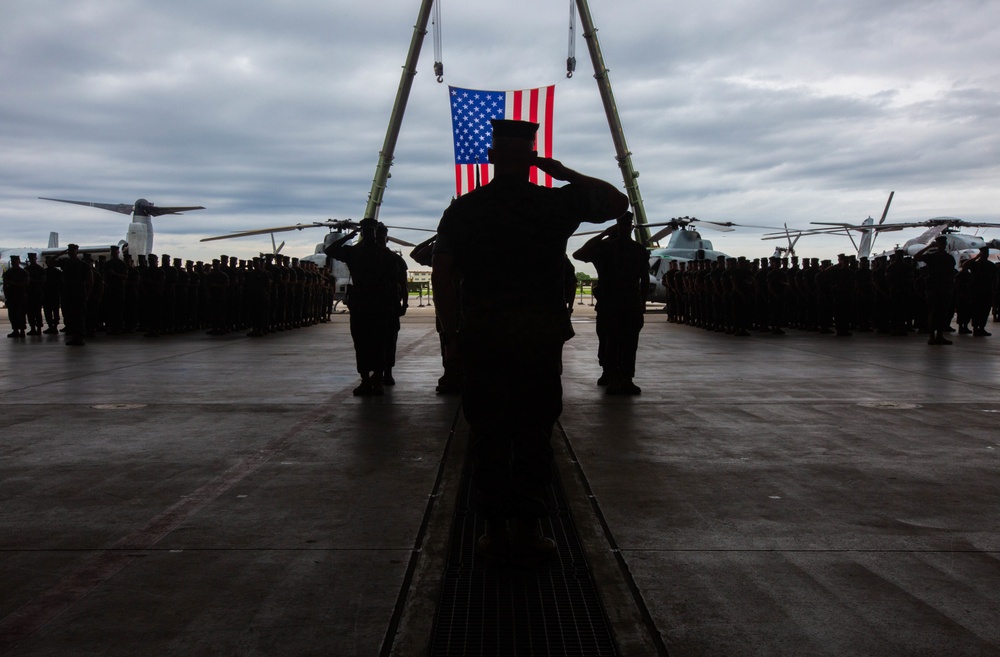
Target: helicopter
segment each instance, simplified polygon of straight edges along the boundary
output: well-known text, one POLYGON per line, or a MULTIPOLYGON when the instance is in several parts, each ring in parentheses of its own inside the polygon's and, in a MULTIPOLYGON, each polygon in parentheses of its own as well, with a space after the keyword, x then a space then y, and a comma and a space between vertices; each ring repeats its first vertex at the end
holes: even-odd
MULTIPOLYGON (((925 228, 924 232, 891 250, 880 253, 874 257, 887 256, 900 250, 911 256, 915 255, 933 242, 939 236, 945 236, 947 240, 947 250, 955 258, 958 269, 968 260, 976 256, 982 247, 989 247, 991 261, 1000 262, 1000 240, 994 239, 987 241, 983 237, 959 232, 962 228, 1000 228, 1000 223, 980 222, 971 222, 954 217, 943 216, 921 221, 874 225, 867 221, 860 225, 841 224, 831 229, 816 229, 801 234, 837 234, 842 232, 861 231, 865 237, 871 234, 871 238, 867 243, 862 239, 862 245, 867 245, 867 251, 859 251, 859 257, 868 257, 876 236, 882 232, 903 230, 910 228, 925 228)), ((775 236, 763 239, 777 239, 775 236)))
MULTIPOLYGON (((359 223, 351 219, 342 220, 328 219, 321 221, 235 232, 229 234, 204 238, 199 241, 203 242, 259 235, 270 234, 275 255, 284 245, 283 241, 280 246, 274 246, 274 233, 313 228, 325 228, 329 229, 322 242, 316 244, 312 254, 299 258, 301 262, 312 262, 322 269, 331 273, 335 281, 334 299, 337 304, 345 298, 350 280, 350 271, 346 264, 326 255, 326 248, 353 231, 359 230, 359 223)), ((396 230, 410 230, 428 232, 436 232, 430 229, 393 226, 386 226, 396 230)), ((403 240, 389 236, 388 240, 402 246, 412 247, 416 245, 403 240)))
MULTIPOLYGON (((887 228, 880 228, 884 223, 894 196, 894 191, 891 191, 877 226, 873 217, 869 216, 860 225, 838 222, 810 222, 815 225, 826 226, 822 228, 792 231, 785 224, 783 233, 767 233, 761 240, 787 239, 789 243, 788 251, 794 254, 794 245, 803 235, 834 234, 844 234, 850 239, 857 252, 858 259, 869 256, 874 243, 874 238, 879 230, 891 230, 887 228), (856 242, 851 232, 861 232, 860 240, 856 242), (794 235, 795 241, 791 241, 794 235)), ((777 247, 776 254, 783 248, 777 247)))
POLYGON ((701 226, 705 228, 722 232, 732 232, 737 227, 744 227, 774 229, 770 227, 756 226, 745 224, 700 220, 694 217, 685 216, 671 219, 665 222, 648 224, 649 227, 665 227, 651 236, 646 244, 657 243, 660 238, 670 235, 670 239, 666 247, 649 247, 649 266, 650 283, 647 301, 662 303, 667 302, 667 291, 663 283, 663 277, 667 270, 671 261, 684 262, 699 260, 714 261, 720 257, 727 258, 726 254, 714 249, 712 242, 703 238, 695 227, 701 226))
MULTIPOLYGON (((153 232, 152 217, 156 217, 169 214, 181 214, 186 211, 206 209, 202 206, 187 206, 159 207, 145 199, 141 198, 137 200, 132 204, 112 204, 39 197, 40 199, 86 206, 107 210, 132 216, 132 221, 129 225, 125 239, 119 242, 124 252, 133 256, 148 255, 152 252, 153 240, 153 232)), ((109 250, 107 246, 99 247, 86 247, 80 246, 80 252, 105 252, 109 250)), ((49 255, 43 251, 40 256, 49 255)))
POLYGON ((953 217, 936 217, 921 222, 903 223, 888 227, 883 227, 882 230, 901 230, 905 228, 926 227, 925 231, 918 236, 906 241, 902 246, 878 255, 889 255, 899 249, 911 256, 915 255, 933 242, 940 236, 946 236, 946 250, 955 258, 956 268, 960 268, 965 262, 977 256, 981 248, 986 247, 990 249, 990 260, 996 262, 1000 261, 1000 239, 985 240, 982 236, 965 234, 958 231, 962 228, 1000 228, 1000 223, 972 222, 953 217))
MULTIPOLYGON (((170 214, 181 214, 186 211, 206 209, 202 206, 158 207, 145 199, 138 199, 132 204, 110 204, 39 197, 39 199, 99 208, 133 216, 124 239, 117 242, 123 253, 136 255, 147 255, 152 252, 153 236, 152 217, 170 214)), ((22 262, 27 262, 27 253, 36 253, 42 262, 48 256, 61 255, 66 249, 59 246, 59 236, 57 232, 50 232, 47 247, 0 247, 0 260, 5 268, 9 266, 11 255, 18 255, 22 262)), ((106 254, 110 252, 110 244, 92 246, 80 246, 79 253, 106 254)))

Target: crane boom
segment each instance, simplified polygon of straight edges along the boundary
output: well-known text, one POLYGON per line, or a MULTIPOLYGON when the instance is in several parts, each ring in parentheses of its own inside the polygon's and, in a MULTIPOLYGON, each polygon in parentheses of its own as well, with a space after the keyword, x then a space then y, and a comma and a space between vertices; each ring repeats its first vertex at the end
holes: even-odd
POLYGON ((401 127, 403 117, 416 71, 416 66, 433 6, 435 0, 422 0, 406 59, 401 76, 384 143, 381 151, 364 215, 365 218, 377 218, 382 201, 394 155, 394 151, 401 127))
POLYGON ((648 243, 650 236, 647 219, 637 181, 639 174, 633 167, 624 132, 613 93, 607 69, 605 65, 593 20, 587 0, 576 0, 583 30, 583 35, 587 43, 595 74, 616 151, 616 155, 623 178, 625 188, 631 204, 636 226, 637 239, 642 243, 648 243))

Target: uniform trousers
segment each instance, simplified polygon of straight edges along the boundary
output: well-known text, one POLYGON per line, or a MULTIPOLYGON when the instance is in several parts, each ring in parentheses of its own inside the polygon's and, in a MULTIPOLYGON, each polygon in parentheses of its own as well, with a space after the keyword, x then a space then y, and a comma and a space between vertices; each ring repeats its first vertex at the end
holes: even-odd
POLYGON ((352 308, 350 314, 350 328, 356 354, 357 371, 362 375, 366 375, 371 372, 382 372, 385 368, 385 351, 390 317, 388 313, 375 311, 363 311, 352 308))
POLYGON ((485 340, 478 336, 463 335, 460 342, 464 371, 462 399, 464 414, 470 425, 470 451, 474 464, 473 482, 478 495, 477 509, 486 519, 537 518, 548 515, 547 496, 552 481, 553 453, 550 440, 553 427, 562 410, 561 364, 562 341, 528 343, 499 340, 485 340))

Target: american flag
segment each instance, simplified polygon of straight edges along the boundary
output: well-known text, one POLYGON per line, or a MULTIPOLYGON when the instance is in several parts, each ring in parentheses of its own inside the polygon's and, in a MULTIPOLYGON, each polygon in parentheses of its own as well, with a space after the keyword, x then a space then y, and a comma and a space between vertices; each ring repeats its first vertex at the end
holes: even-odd
MULTIPOLYGON (((460 196, 488 182, 492 176, 492 165, 488 164, 487 151, 492 145, 492 132, 491 119, 523 120, 538 123, 540 127, 536 139, 536 149, 541 157, 552 157, 554 97, 554 85, 534 89, 514 91, 485 91, 449 87, 454 138, 456 185, 456 196, 460 196)), ((531 182, 552 188, 552 177, 531 167, 531 182)))

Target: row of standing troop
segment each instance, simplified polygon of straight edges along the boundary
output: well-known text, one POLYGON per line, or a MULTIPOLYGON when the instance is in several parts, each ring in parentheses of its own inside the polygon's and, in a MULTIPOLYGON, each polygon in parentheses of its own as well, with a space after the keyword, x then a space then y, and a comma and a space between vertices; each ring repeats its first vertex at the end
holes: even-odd
POLYGON ((915 256, 907 256, 901 251, 872 259, 840 255, 837 261, 774 257, 757 260, 721 257, 715 261, 672 262, 662 280, 667 293, 666 308, 669 320, 741 336, 750 335, 750 329, 780 334, 787 328, 848 336, 854 331, 904 335, 913 330, 928 333, 930 344, 948 344, 944 336, 956 314, 960 332, 987 337, 986 325, 991 313, 998 314, 998 270, 985 250, 956 270, 954 258, 943 248, 943 240, 937 240, 915 256))
POLYGON ((60 319, 64 320, 67 345, 82 345, 85 337, 93 337, 99 330, 111 335, 141 331, 148 337, 207 329, 208 334, 219 335, 250 329, 249 335, 253 337, 327 321, 333 309, 334 280, 330 274, 312 263, 272 254, 246 261, 224 255, 209 264, 155 255, 132 257, 120 254, 117 245, 110 248, 110 256, 94 259, 87 253, 79 254, 77 245, 70 245, 64 256, 48 257, 44 267, 38 263, 35 254, 29 254, 29 263, 23 269, 15 256, 10 269, 4 273, 4 287, 14 338, 59 333, 60 319))

